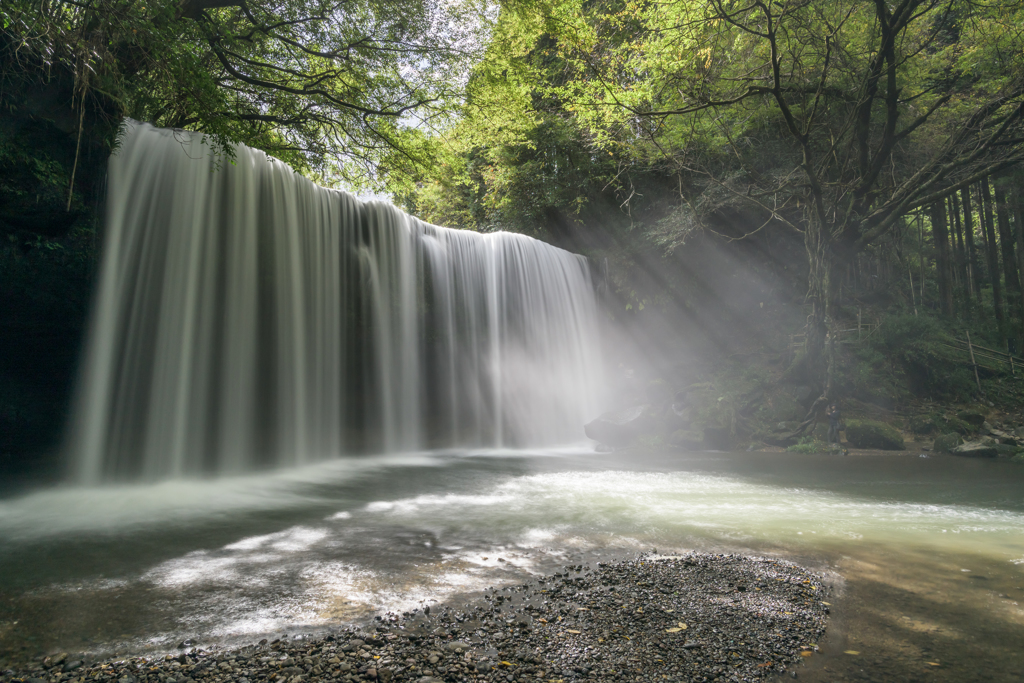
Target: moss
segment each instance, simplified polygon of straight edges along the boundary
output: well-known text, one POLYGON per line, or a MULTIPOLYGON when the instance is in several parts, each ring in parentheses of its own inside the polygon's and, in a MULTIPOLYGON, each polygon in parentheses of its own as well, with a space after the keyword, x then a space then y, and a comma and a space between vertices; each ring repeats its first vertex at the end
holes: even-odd
POLYGON ((986 420, 986 416, 984 413, 974 410, 965 410, 957 413, 956 418, 976 429, 981 427, 986 420))
POLYGON ((899 432, 887 424, 874 421, 856 421, 852 420, 848 422, 846 432, 847 438, 851 445, 858 448, 867 448, 883 450, 905 450, 903 438, 899 432))
POLYGON ((970 435, 977 431, 977 429, 967 422, 956 417, 947 417, 942 418, 942 430, 947 432, 951 431, 965 436, 970 435))
POLYGON ((933 434, 939 431, 939 424, 935 415, 920 415, 911 417, 909 421, 909 428, 914 434, 927 435, 933 434))
POLYGON ((810 454, 813 453, 823 453, 829 451, 829 446, 823 441, 810 436, 800 438, 797 444, 789 446, 786 450, 790 452, 810 454))
POLYGON ((955 433, 944 433, 936 436, 933 442, 933 450, 938 453, 949 453, 954 448, 963 442, 961 436, 955 433))

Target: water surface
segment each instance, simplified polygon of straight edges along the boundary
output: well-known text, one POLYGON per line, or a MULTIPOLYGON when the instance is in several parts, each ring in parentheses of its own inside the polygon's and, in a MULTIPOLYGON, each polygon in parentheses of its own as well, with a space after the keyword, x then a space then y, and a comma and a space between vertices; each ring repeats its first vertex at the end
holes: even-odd
POLYGON ((690 549, 781 556, 828 574, 835 588, 829 638, 800 675, 806 680, 1022 680, 1024 665, 1024 468, 1012 463, 910 455, 847 458, 780 453, 594 453, 582 448, 539 452, 494 451, 426 453, 339 460, 329 464, 257 476, 110 487, 46 489, 0 501, 0 653, 0 657, 61 650, 116 652, 172 649, 185 637, 207 646, 320 631, 365 621, 381 610, 404 610, 443 600, 458 600, 489 585, 518 582, 562 565, 653 550, 674 553, 690 549))

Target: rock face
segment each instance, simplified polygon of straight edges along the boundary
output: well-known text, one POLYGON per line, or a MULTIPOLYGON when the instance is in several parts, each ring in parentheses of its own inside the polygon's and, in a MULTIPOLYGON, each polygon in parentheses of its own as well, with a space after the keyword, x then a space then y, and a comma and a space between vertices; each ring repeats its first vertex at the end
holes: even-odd
POLYGON ((857 448, 888 450, 906 450, 902 435, 895 429, 883 423, 874 421, 860 421, 850 420, 847 424, 846 435, 850 444, 857 448))
POLYGON ((601 443, 613 446, 626 446, 636 437, 656 427, 656 421, 649 413, 649 406, 640 405, 630 407, 622 410, 608 412, 584 426, 585 433, 587 437, 601 443))
POLYGON ((992 458, 997 457, 998 451, 995 445, 978 442, 968 442, 952 449, 951 454, 967 457, 986 458, 992 458))

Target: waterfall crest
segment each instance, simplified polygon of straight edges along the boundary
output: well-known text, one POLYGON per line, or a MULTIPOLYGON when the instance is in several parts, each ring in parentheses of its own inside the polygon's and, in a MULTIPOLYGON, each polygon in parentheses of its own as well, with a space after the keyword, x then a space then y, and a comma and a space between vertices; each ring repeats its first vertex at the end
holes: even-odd
POLYGON ((101 268, 68 443, 78 480, 154 479, 297 465, 347 453, 408 451, 427 448, 524 447, 581 441, 583 423, 594 415, 601 384, 595 299, 586 259, 525 236, 508 233, 481 234, 429 225, 382 202, 362 202, 347 193, 319 187, 262 152, 238 145, 233 162, 217 158, 200 135, 132 123, 109 165, 107 212, 101 268))

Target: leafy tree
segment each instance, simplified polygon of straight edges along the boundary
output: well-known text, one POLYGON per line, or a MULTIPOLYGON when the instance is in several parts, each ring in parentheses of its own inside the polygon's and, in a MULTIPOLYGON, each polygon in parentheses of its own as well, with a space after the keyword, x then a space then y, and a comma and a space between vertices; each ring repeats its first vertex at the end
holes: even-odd
POLYGON ((835 309, 835 273, 859 251, 902 226, 903 216, 1024 159, 1024 4, 1016 1, 987 3, 970 0, 660 0, 555 0, 506 4, 522 34, 554 42, 566 68, 560 79, 539 85, 545 97, 557 98, 599 148, 664 167, 686 181, 688 192, 675 221, 662 221, 661 239, 678 242, 706 216, 728 205, 747 207, 802 234, 810 266, 808 298, 812 305, 804 370, 822 382, 824 401, 832 386, 827 332, 835 309))
POLYGON ((482 49, 487 25, 485 3, 433 0, 394 2, 387 0, 17 0, 9 0, 0 10, 0 26, 14 48, 4 66, 8 76, 21 70, 42 73, 51 68, 66 68, 74 73, 76 109, 82 111, 89 94, 101 93, 119 103, 119 114, 165 126, 186 128, 207 133, 220 144, 243 141, 324 177, 373 183, 380 164, 417 161, 419 132, 444 117, 458 99, 468 67, 482 49))

